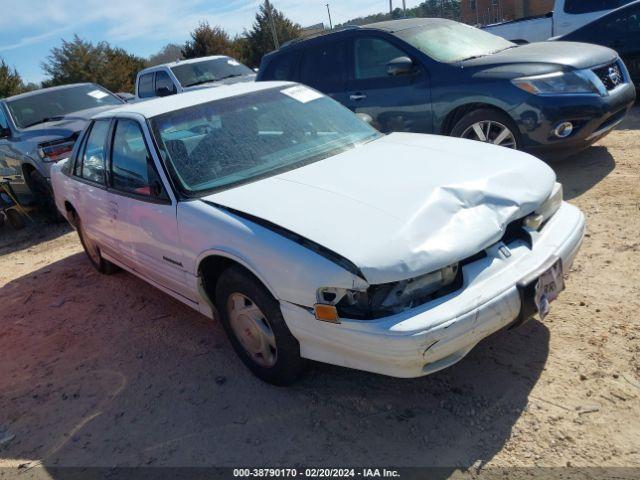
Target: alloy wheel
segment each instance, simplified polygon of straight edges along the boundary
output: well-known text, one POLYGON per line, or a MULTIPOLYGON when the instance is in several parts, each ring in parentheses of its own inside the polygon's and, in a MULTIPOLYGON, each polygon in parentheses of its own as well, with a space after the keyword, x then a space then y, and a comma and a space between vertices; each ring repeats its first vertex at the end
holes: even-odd
POLYGON ((464 138, 493 144, 504 147, 513 149, 517 148, 516 140, 514 135, 508 127, 498 122, 489 120, 473 123, 462 133, 461 137, 464 138))
POLYGON ((277 360, 277 347, 274 333, 266 317, 255 303, 245 295, 235 292, 228 297, 227 308, 229 323, 236 337, 246 352, 254 362, 263 367, 273 367, 277 360))

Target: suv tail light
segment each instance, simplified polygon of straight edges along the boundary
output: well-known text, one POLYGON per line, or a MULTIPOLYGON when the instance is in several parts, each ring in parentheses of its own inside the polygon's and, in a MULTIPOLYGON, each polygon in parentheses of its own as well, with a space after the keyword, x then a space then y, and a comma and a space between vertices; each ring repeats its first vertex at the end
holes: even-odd
POLYGON ((71 155, 76 139, 75 137, 71 138, 68 138, 61 141, 51 142, 40 144, 38 148, 38 153, 44 162, 57 162, 67 158, 71 155))

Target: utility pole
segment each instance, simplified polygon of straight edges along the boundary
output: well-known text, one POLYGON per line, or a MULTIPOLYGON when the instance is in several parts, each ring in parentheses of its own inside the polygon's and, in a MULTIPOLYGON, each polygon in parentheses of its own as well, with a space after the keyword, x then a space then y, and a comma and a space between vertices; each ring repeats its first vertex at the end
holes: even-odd
POLYGON ((276 49, 279 49, 280 45, 278 39, 274 21, 272 13, 271 6, 269 2, 269 0, 265 0, 266 9, 269 22, 272 33, 274 44, 276 49))
POLYGON ((389 11, 391 15, 393 12, 392 0, 389 0, 389 11))
POLYGON ((326 5, 329 19, 330 27, 331 30, 332 28, 332 21, 330 11, 330 6, 328 2, 326 5))
POLYGON ((406 0, 402 0, 403 9, 403 13, 406 18, 406 0))

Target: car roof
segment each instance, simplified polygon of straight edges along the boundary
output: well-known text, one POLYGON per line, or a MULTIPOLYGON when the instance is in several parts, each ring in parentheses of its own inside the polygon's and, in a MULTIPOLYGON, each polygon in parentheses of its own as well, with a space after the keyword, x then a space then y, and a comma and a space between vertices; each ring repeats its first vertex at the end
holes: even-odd
POLYGON ((197 63, 204 61, 211 60, 221 59, 226 58, 231 58, 225 55, 215 55, 211 56, 194 58, 190 59, 178 60, 171 62, 160 64, 145 68, 138 73, 139 75, 147 72, 155 70, 162 67, 171 67, 179 65, 197 63))
MULTIPOLYGON (((98 86, 95 84, 87 82, 83 83, 77 83, 58 86, 38 89, 9 97, 7 97, 3 100, 14 100, 21 99, 40 94, 46 92, 51 92, 80 86, 93 85, 98 86)), ((105 87, 99 87, 104 88, 105 87)))
POLYGON ((294 82, 250 82, 206 88, 169 96, 156 98, 142 102, 125 104, 94 116, 93 119, 108 118, 129 114, 136 114, 148 118, 200 104, 232 97, 261 91, 272 88, 294 85, 294 82))

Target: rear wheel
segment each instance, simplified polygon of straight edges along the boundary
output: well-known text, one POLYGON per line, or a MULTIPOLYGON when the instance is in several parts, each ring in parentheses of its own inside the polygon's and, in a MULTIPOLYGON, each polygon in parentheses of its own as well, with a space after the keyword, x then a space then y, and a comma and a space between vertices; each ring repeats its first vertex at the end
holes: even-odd
POLYGON ((507 115, 492 109, 480 109, 471 112, 465 115, 456 123, 451 132, 452 136, 489 143, 508 148, 516 149, 520 149, 521 144, 519 132, 514 122, 507 115))
POLYGON ((118 267, 112 263, 102 258, 99 246, 85 233, 82 223, 78 217, 75 217, 74 222, 82 245, 91 263, 98 272, 105 274, 111 274, 117 271, 118 267))
POLYGON ((301 358, 299 344, 286 325, 278 302, 260 282, 243 268, 235 266, 224 271, 217 282, 216 295, 216 303, 224 327, 234 349, 245 365, 263 381, 277 385, 289 385, 299 378, 306 366, 306 361, 301 358))

